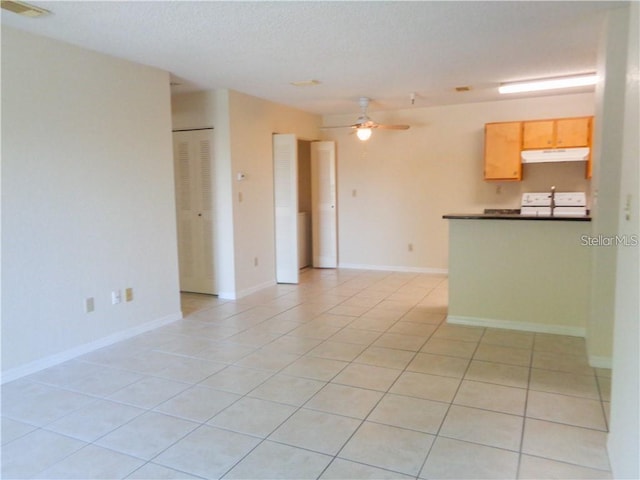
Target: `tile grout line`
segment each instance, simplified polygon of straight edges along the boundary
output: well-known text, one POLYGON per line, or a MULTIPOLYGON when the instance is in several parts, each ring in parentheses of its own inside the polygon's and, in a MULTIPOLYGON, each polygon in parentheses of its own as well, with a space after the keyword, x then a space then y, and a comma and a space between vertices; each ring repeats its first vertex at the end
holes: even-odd
MULTIPOLYGON (((404 372, 406 371, 406 368, 417 355, 420 350, 418 349, 414 354, 407 364, 404 369, 400 371, 400 372, 396 378, 382 394, 378 400, 369 411, 369 413, 363 418, 361 420, 359 425, 344 442, 335 454, 333 458, 317 478, 320 478, 324 473, 337 458, 343 458, 339 456, 340 454, 346 446, 356 434, 360 430, 371 414, 390 391, 393 386, 404 372)), ((389 330, 394 325, 399 322, 402 317, 400 317, 381 334, 378 338, 389 330)), ((365 349, 364 352, 373 345, 377 340, 377 339, 371 342, 365 349)), ((381 468, 376 466, 357 462, 374 468, 381 468)), ((412 310, 418 304, 416 304, 408 310, 405 314, 412 310)), ((423 344, 424 345, 433 334, 433 333, 427 338, 423 344)), ((348 363, 351 365, 354 363, 355 359, 348 363)), ((384 301, 384 299, 379 302, 375 305, 378 305, 384 301)), ((362 388, 360 387, 355 387, 351 385, 351 387, 356 388, 362 388)), ((394 293, 398 291, 400 289, 396 289, 394 293)), ((425 294, 424 299, 429 294, 425 294)), ((343 368, 343 370, 347 368, 348 365, 343 368)), ((337 375, 332 378, 335 378, 339 374, 335 374, 337 375)), ((378 389, 373 391, 379 391, 378 389)), ((400 471, 395 473, 401 473, 400 471)), ((387 296, 385 299, 389 297, 387 296)), ((394 472, 396 471, 390 470, 394 472)), ((370 311, 371 309, 367 310, 370 311)))
POLYGON ((520 444, 518 454, 518 459, 516 473, 516 478, 520 478, 522 465, 523 450, 525 439, 525 433, 529 398, 531 390, 531 382, 533 370, 533 361, 537 338, 537 334, 534 333, 529 361, 527 383, 527 387, 524 406, 522 424, 522 429, 520 439, 520 444))
MULTIPOLYGON (((330 383, 332 379, 339 375, 351 362, 349 362, 329 380, 325 381, 325 385, 312 395, 304 402, 300 406, 295 406, 295 410, 267 435, 263 438, 260 441, 256 446, 249 451, 232 466, 226 471, 218 478, 222 478, 230 472, 235 468, 254 451, 261 445, 268 440, 277 443, 288 446, 292 445, 274 440, 269 440, 269 437, 286 423, 290 419, 297 413, 318 393, 323 389, 330 383)), ((271 378, 279 373, 282 373, 282 369, 283 370, 303 357, 309 353, 313 348, 308 351, 305 354, 301 355, 299 359, 295 360, 283 367, 274 374, 271 378)), ((292 446, 293 448, 299 448, 310 451, 315 453, 326 454, 302 447, 298 446, 292 446)), ((321 476, 329 465, 333 462, 337 455, 336 454, 320 474, 321 476)), ((245 394, 242 398, 248 397, 250 393, 260 387, 257 386, 245 394)), ((337 333, 343 330, 346 326, 346 325, 340 329, 337 333)), ((269 380, 267 379, 259 385, 261 385, 267 382, 269 380)), ((306 378, 304 377, 295 377, 298 378, 306 378)), ((353 432, 357 431, 357 427, 353 432)), ((319 313, 316 317, 321 315, 319 313)), ((328 339, 324 339, 323 342, 327 340, 328 339)), ((323 313, 327 312, 326 309, 323 313)), ((212 417, 213 419, 217 414, 212 417)), ((277 338, 281 338, 283 335, 277 338)), ((253 396, 248 398, 254 398, 253 396)))
MULTIPOLYGON (((215 426, 209 425, 208 422, 218 415, 245 398, 255 398, 248 395, 258 388, 297 360, 296 359, 277 370, 269 377, 241 396, 232 403, 223 409, 217 412, 195 429, 187 434, 188 435, 205 426, 212 428, 216 428, 230 431, 237 434, 246 435, 248 434, 215 426)), ((244 455, 240 458, 220 476, 217 478, 222 478, 226 475, 238 465, 254 451, 268 439, 268 437, 299 411, 301 407, 299 406, 266 436, 263 438, 252 435, 247 435, 261 440, 244 455)), ((252 352, 241 358, 245 358, 260 349, 287 334, 282 334, 272 341, 259 347, 252 352)), ((158 454, 154 459, 183 439, 183 437, 158 454)), ((247 331, 263 322, 261 322, 238 333, 247 331)), ((271 317, 264 319, 265 322, 279 314, 275 314, 271 317)), ((203 381, 220 372, 217 372, 202 380, 203 381)), ((280 313, 293 309, 296 306, 293 306, 280 313)), ((237 360, 231 365, 237 366, 237 360)), ((322 313, 318 313, 313 318, 318 316, 322 313)))
MULTIPOLYGON (((445 413, 439 426, 437 431, 434 436, 434 440, 431 445, 423 461, 417 476, 418 479, 421 473, 425 467, 436 442, 440 436, 442 428, 451 409, 454 404, 455 399, 461 387, 465 377, 470 367, 474 357, 480 346, 481 341, 486 332, 486 328, 482 328, 482 334, 478 340, 475 348, 470 358, 464 372, 460 378, 460 381, 456 390, 452 396, 445 413)), ((442 323, 446 323, 446 318, 442 323)), ((444 436, 441 438, 450 438, 444 436)))
MULTIPOLYGON (((181 441, 187 436, 200 429, 204 426, 212 428, 226 429, 212 425, 207 423, 220 414, 230 408, 238 402, 246 398, 255 398, 248 395, 260 386, 267 382, 276 375, 284 374, 283 371, 291 365, 301 359, 308 358, 324 358, 310 354, 314 349, 330 341, 337 334, 348 328, 355 320, 352 321, 340 327, 339 330, 328 337, 320 339, 320 343, 301 354, 295 354, 298 358, 290 362, 276 370, 269 370, 270 376, 265 379, 237 398, 230 404, 215 413, 206 420, 194 420, 174 414, 162 412, 155 410, 158 406, 175 398, 187 391, 196 387, 210 388, 214 390, 225 392, 225 391, 212 386, 204 385, 201 383, 219 373, 224 371, 233 366, 240 368, 246 368, 250 370, 264 371, 253 367, 242 367, 237 365, 237 362, 269 345, 277 340, 287 336, 292 330, 283 333, 277 332, 278 335, 272 340, 263 345, 256 346, 254 345, 249 345, 253 350, 239 359, 235 359, 233 363, 222 362, 213 360, 210 361, 225 365, 221 370, 215 372, 196 382, 186 382, 169 378, 160 377, 155 374, 142 373, 136 372, 143 378, 160 378, 168 381, 181 383, 187 386, 185 389, 151 407, 140 407, 136 405, 111 399, 104 394, 89 394, 79 390, 75 390, 69 386, 50 384, 36 380, 29 380, 29 382, 44 385, 62 391, 67 391, 93 398, 87 405, 66 412, 62 416, 51 421, 44 426, 32 425, 35 430, 33 430, 13 439, 12 441, 23 437, 34 431, 40 430, 49 431, 45 428, 60 419, 70 416, 88 406, 102 400, 116 403, 124 405, 131 405, 142 410, 139 414, 129 420, 90 442, 71 436, 64 434, 53 433, 83 442, 85 444, 74 452, 46 467, 44 471, 65 460, 79 451, 84 449, 90 445, 95 445, 100 448, 104 448, 134 458, 138 458, 128 453, 120 452, 117 450, 113 450, 108 447, 102 447, 94 443, 114 431, 134 421, 138 418, 148 413, 155 413, 186 421, 197 425, 193 429, 167 447, 151 459, 149 460, 142 458, 138 459, 145 462, 133 471, 136 471, 148 464, 153 464, 153 460, 170 448, 181 441)), ((401 316, 397 318, 382 332, 374 339, 369 342, 359 354, 347 361, 333 358, 325 358, 328 360, 336 360, 346 363, 343 367, 328 380, 319 380, 325 384, 299 405, 291 406, 294 407, 292 413, 279 423, 270 433, 263 437, 252 435, 248 436, 261 439, 255 447, 249 451, 230 468, 229 471, 234 468, 240 463, 257 448, 261 445, 276 431, 294 415, 302 410, 303 408, 338 416, 344 416, 348 418, 354 418, 349 416, 321 410, 317 410, 307 406, 316 395, 329 385, 333 384, 333 380, 346 368, 352 365, 362 365, 356 361, 367 349, 372 347, 379 338, 383 335, 395 332, 390 332, 391 329, 405 318, 408 314, 419 306, 423 301, 437 290, 437 287, 431 287, 423 296, 421 300, 411 300, 412 307, 408 308, 401 316)), ((303 325, 324 314, 328 314, 330 310, 355 298, 368 289, 377 285, 382 289, 385 285, 385 280, 394 279, 393 273, 380 277, 376 277, 376 281, 357 282, 357 275, 342 277, 339 282, 336 276, 333 282, 326 283, 314 296, 320 296, 324 294, 320 292, 334 292, 336 298, 340 297, 339 287, 343 285, 345 291, 351 287, 356 292, 345 298, 341 302, 328 307, 319 312, 314 312, 310 320, 301 324, 303 325), (359 285, 357 289, 347 284, 352 281, 359 285)), ((380 397, 369 411, 364 418, 360 419, 360 423, 342 445, 335 455, 330 455, 331 459, 324 469, 320 474, 320 476, 333 464, 340 453, 360 429, 365 422, 378 423, 384 425, 387 423, 375 422, 368 420, 376 409, 387 395, 391 395, 391 390, 397 383, 400 377, 407 372, 413 372, 408 368, 424 347, 428 343, 442 326, 446 324, 446 320, 440 320, 436 327, 422 343, 422 346, 416 350, 405 350, 401 348, 391 347, 379 347, 386 349, 404 351, 412 351, 413 353, 410 360, 406 363, 402 369, 394 369, 400 372, 384 391, 374 390, 381 393, 380 397)), ((449 402, 437 402, 448 404, 446 411, 435 435, 429 434, 435 438, 428 449, 421 466, 417 473, 416 478, 420 478, 420 473, 425 466, 430 455, 438 438, 450 438, 441 435, 442 428, 460 390, 473 362, 473 359, 482 344, 482 340, 490 329, 484 328, 480 337, 477 341, 473 354, 468 360, 467 365, 460 379, 455 392, 452 398, 449 402)), ((529 356, 529 363, 527 373, 526 393, 524 405, 524 411, 522 415, 522 429, 518 451, 517 475, 520 475, 520 471, 522 467, 523 450, 525 434, 525 425, 528 418, 527 412, 529 404, 529 399, 530 393, 539 390, 532 390, 531 386, 533 375, 536 370, 534 367, 534 357, 536 352, 535 347, 538 340, 538 334, 535 334, 533 344, 529 356)), ((390 300, 388 299, 405 288, 412 288, 411 284, 414 278, 419 278, 419 275, 412 275, 409 277, 403 277, 396 279, 403 281, 394 285, 394 289, 386 291, 385 297, 359 315, 354 317, 354 319, 360 318, 384 302, 390 300)), ((582 375, 595 378, 598 398, 600 405, 601 412, 604 418, 605 426, 608 432, 608 421, 606 417, 603 393, 604 390, 603 383, 599 378, 595 369, 593 369, 591 375, 582 375)), ((261 320, 257 323, 235 333, 234 335, 249 331, 281 314, 291 310, 304 304, 306 300, 301 299, 299 303, 290 306, 281 311, 261 320)), ((136 373, 135 371, 126 369, 121 369, 102 363, 94 363, 90 361, 82 360, 78 360, 87 364, 98 365, 105 368, 113 368, 114 370, 128 372, 136 373)), ((543 420, 552 423, 585 429, 593 430, 597 432, 603 432, 595 428, 591 428, 558 421, 548 420, 543 420)), ((267 305, 257 303, 248 307, 244 310, 223 319, 221 321, 243 313, 251 311, 267 305)), ((197 357, 198 352, 189 354, 185 353, 167 352, 168 355, 202 359, 201 357, 197 357)), ((587 400, 592 398, 582 396, 577 394, 559 393, 550 391, 546 393, 568 397, 574 397, 583 398, 587 400)), ((537 455, 532 455, 536 457, 555 461, 569 465, 578 466, 585 468, 594 468, 565 461, 555 460, 537 455)), ((293 293, 292 289, 278 293, 275 298, 280 298, 293 293)), ((122 390, 142 380, 139 379, 117 389, 109 395, 122 390)), ((174 334, 190 338, 197 338, 194 331, 182 334, 174 334)), ((401 429, 427 434, 428 433, 421 431, 389 424, 390 426, 401 429)), ((556 372, 566 374, 574 374, 563 370, 555 370, 541 369, 545 371, 556 372)), ((214 343, 221 343, 226 342, 228 337, 216 339, 214 343)), ((294 375, 289 375, 296 378, 307 378, 318 381, 317 378, 294 375)), ((316 451, 306 448, 293 445, 293 448, 297 448, 313 452, 316 451)), ((144 350, 145 352, 154 351, 155 346, 144 350)), ((138 352, 131 355, 133 357, 142 355, 144 353, 138 352)), ((479 445, 485 445, 481 443, 471 442, 464 440, 459 440, 468 443, 473 443, 479 445)), ((386 468, 369 465, 371 467, 378 468, 392 472, 386 468)), ((31 425, 21 420, 16 419, 15 421, 27 425, 31 425)), ((413 398, 422 398, 410 395, 402 394, 398 394, 413 398)), ((89 373, 81 378, 89 378, 93 374, 89 373)), ((226 430, 240 434, 242 432, 236 432, 234 428, 226 430)), ((286 445, 288 444, 274 440, 269 441, 286 445)), ((493 382, 485 382, 482 380, 475 380, 476 381, 491 384, 493 382)), ((439 374, 438 376, 449 378, 448 376, 439 374)), ((480 410, 493 411, 492 410, 480 408, 480 410)), ((354 461, 363 465, 368 465, 365 463, 354 461)), ((363 388, 351 385, 352 388, 363 388)), ((444 280, 437 284, 439 285, 443 284, 444 280)), ((396 282, 386 282, 390 285, 396 282)), ((282 307, 273 307, 277 310, 282 307)), ((239 395, 232 392, 228 392, 234 395, 239 395)), ((398 302, 402 302, 407 300, 398 300, 398 302)), ((579 355, 573 355, 571 356, 579 357, 579 355)), ((495 449, 500 447, 491 447, 495 449)), ((355 345, 363 345, 361 344, 352 344, 355 345)), ((545 392, 543 389, 539 391, 545 392)), ((279 404, 281 402, 273 402, 279 404)), ((327 280, 330 277, 326 276, 327 280)), ((228 474, 228 471, 223 474, 228 474)), ((500 364, 503 362, 496 362, 500 364)), ((265 400, 272 402, 272 400, 265 400)))
MULTIPOLYGON (((416 350, 411 358, 400 372, 395 379, 383 393, 383 394, 362 420, 360 424, 343 444, 341 448, 339 449, 331 463, 337 458, 341 458, 339 456, 342 451, 364 424, 383 399, 389 394, 391 390, 403 373, 407 372, 407 368, 417 356, 420 351, 442 324, 441 321, 437 328, 426 338, 421 347, 416 350)), ((410 311, 414 309, 420 303, 418 301, 401 317, 384 331, 383 334, 385 333, 396 324, 410 311)), ((416 474, 417 479, 421 470, 421 466, 416 474)), ((429 294, 428 292, 420 301, 423 301, 429 294)), ((372 346, 375 341, 375 339, 369 346, 368 348, 372 346)), ((368 465, 376 468, 380 468, 372 465, 368 465)), ((402 428, 395 426, 391 426, 395 428, 402 428)), ((426 433, 421 431, 419 432, 424 434, 426 433)), ((378 423, 377 421, 372 423, 378 423)), ((329 464, 326 468, 329 468, 329 464)))

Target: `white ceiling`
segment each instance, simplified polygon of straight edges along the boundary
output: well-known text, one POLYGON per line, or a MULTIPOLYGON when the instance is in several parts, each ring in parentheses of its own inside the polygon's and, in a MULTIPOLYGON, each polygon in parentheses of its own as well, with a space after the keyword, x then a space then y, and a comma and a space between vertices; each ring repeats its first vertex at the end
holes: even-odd
POLYGON ((606 10, 622 6, 622 2, 563 1, 549 2, 527 1, 421 1, 287 2, 141 1, 127 2, 59 1, 51 2, 35 0, 29 3, 49 9, 53 14, 33 20, 2 10, 2 24, 169 71, 180 84, 172 92, 228 88, 314 113, 329 114, 359 112, 358 97, 372 97, 371 111, 411 107, 410 94, 416 92, 416 107, 497 99, 497 87, 501 82, 595 71, 598 40, 606 10), (290 82, 316 79, 323 83, 312 87, 293 87, 290 82), (471 92, 455 93, 454 86, 471 85, 471 92))

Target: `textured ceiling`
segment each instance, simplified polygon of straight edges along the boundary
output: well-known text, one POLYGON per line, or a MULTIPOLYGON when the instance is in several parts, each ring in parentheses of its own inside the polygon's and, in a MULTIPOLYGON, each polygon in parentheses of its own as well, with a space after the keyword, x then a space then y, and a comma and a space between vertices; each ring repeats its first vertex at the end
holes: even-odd
POLYGON ((415 107, 498 99, 497 87, 501 82, 595 71, 598 40, 606 10, 621 6, 623 2, 449 1, 266 2, 156 1, 125 2, 61 1, 31 1, 35 5, 50 9, 52 15, 31 20, 2 10, 2 24, 169 71, 183 85, 172 87, 174 92, 228 88, 318 114, 357 113, 359 96, 372 97, 371 111, 411 107, 410 94, 416 92, 415 107), (293 87, 290 82, 316 79, 322 83, 312 87, 293 87), (470 92, 455 93, 455 86, 470 85, 470 92))

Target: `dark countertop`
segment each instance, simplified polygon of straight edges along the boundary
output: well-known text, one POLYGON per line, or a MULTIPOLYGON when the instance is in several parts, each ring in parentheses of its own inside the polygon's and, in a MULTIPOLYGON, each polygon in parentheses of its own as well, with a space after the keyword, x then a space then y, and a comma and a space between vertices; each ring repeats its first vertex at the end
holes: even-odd
POLYGON ((550 215, 538 216, 521 215, 518 213, 478 213, 474 214, 449 214, 443 215, 443 219, 468 220, 506 220, 535 221, 568 221, 591 222, 591 216, 548 216, 550 215))

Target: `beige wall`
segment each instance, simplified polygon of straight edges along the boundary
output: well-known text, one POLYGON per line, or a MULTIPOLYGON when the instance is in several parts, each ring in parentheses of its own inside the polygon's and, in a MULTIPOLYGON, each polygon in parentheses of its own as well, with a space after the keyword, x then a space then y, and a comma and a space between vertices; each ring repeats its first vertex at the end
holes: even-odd
MULTIPOLYGON (((448 225, 442 214, 480 212, 485 208, 518 208, 522 191, 547 191, 554 184, 559 191, 588 190, 589 182, 584 179, 585 163, 525 165, 523 182, 484 182, 483 177, 483 127, 489 122, 590 115, 594 113, 594 93, 577 94, 426 108, 415 108, 390 112, 369 112, 372 118, 381 123, 406 123, 412 125, 409 131, 375 131, 368 142, 361 142, 347 129, 324 130, 325 138, 337 141, 339 238, 339 265, 373 268, 388 268, 425 271, 445 271, 448 267, 448 225), (413 252, 408 251, 409 242, 413 247, 413 252)), ((323 125, 352 124, 355 114, 323 117, 323 125)))
POLYGON ((173 129, 181 129, 213 127, 213 177, 215 184, 212 189, 214 195, 215 211, 212 236, 214 247, 214 258, 216 282, 220 296, 233 298, 235 294, 235 273, 234 250, 232 182, 229 117, 229 90, 222 90, 181 94, 172 96, 171 101, 173 129))
POLYGON ((2 353, 3 381, 46 367, 181 317, 178 278, 168 73, 5 27, 2 28, 2 353), (133 287, 134 301, 111 305, 111 291, 133 287), (84 300, 94 297, 95 312, 84 313, 84 300))
POLYGON ((450 242, 449 299, 448 322, 557 334, 585 336, 589 310, 590 281, 590 250, 583 242, 583 237, 591 236, 590 222, 568 221, 502 220, 461 220, 449 220, 450 242))
MULTIPOLYGON (((453 212, 477 212, 489 207, 518 208, 522 191, 546 190, 554 183, 560 191, 588 190, 583 163, 525 166, 523 182, 483 182, 482 177, 483 123, 497 121, 587 115, 594 114, 593 93, 528 99, 371 113, 377 121, 412 124, 410 131, 377 131, 369 142, 361 143, 345 130, 324 130, 323 137, 337 140, 338 178, 339 260, 341 266, 444 272, 448 267, 448 225, 441 215, 453 212), (410 242, 414 251, 407 251, 410 242)), ((319 117, 234 91, 227 90, 173 96, 174 129, 215 125, 216 162, 224 163, 226 170, 221 175, 228 191, 220 203, 228 218, 220 228, 234 233, 217 249, 229 268, 222 269, 226 278, 218 278, 224 296, 242 295, 272 282, 275 269, 273 250, 273 183, 271 133, 294 133, 301 139, 314 139, 319 137, 319 117), (215 98, 221 96, 225 91, 227 106, 216 106, 215 98), (246 179, 239 183, 235 178, 238 172, 246 173, 246 179), (220 128, 226 125, 227 132, 223 135, 220 128)), ((353 115, 324 117, 324 124, 340 124, 353 122, 353 115)))
POLYGON ((173 116, 173 128, 188 128, 202 126, 214 126, 216 182, 217 221, 214 234, 216 239, 216 265, 221 297, 230 298, 240 297, 264 287, 275 283, 275 266, 272 137, 272 133, 292 133, 302 139, 313 140, 319 137, 320 117, 231 90, 175 95, 172 100, 173 116), (245 173, 245 180, 237 181, 237 173, 245 173))
POLYGON ((319 138, 320 117, 271 102, 230 90, 230 121, 232 168, 234 177, 237 172, 245 172, 246 180, 232 182, 234 205, 234 236, 236 271, 236 292, 242 296, 263 286, 275 283, 275 252, 274 189, 272 139, 272 133, 293 133, 299 138, 311 140, 319 138))

